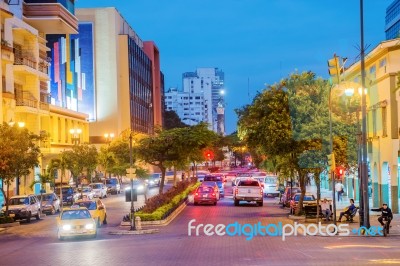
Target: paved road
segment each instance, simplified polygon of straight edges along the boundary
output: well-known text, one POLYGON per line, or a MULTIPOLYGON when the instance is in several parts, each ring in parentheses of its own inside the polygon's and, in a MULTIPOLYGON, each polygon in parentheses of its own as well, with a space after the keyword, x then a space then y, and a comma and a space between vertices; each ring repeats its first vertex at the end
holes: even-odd
MULTIPOLYGON (((49 216, 40 221, 22 225, 17 228, 8 229, 5 233, 0 233, 0 265, 377 265, 386 263, 395 263, 400 264, 400 256, 399 237, 325 237, 309 236, 289 237, 283 242, 281 237, 257 236, 247 241, 245 236, 207 236, 203 233, 198 236, 188 236, 188 223, 193 219, 197 220, 193 225, 204 224, 227 224, 237 222, 241 224, 263 222, 261 224, 294 223, 287 218, 288 210, 280 208, 274 199, 266 199, 263 207, 258 207, 252 204, 243 204, 237 208, 233 204, 232 200, 229 196, 219 201, 217 206, 196 206, 189 204, 177 218, 166 227, 161 227, 159 233, 150 235, 131 235, 117 236, 109 235, 108 231, 116 229, 118 215, 111 219, 109 225, 101 228, 97 240, 84 240, 60 241, 56 240, 55 223, 55 217, 49 216)), ((124 209, 123 197, 112 196, 105 200, 109 212, 114 215, 124 209)))

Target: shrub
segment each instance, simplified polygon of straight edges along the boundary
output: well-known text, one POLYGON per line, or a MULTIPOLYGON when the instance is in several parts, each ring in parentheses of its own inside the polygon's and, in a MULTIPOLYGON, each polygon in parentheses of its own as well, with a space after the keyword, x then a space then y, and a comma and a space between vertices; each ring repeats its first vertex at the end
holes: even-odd
POLYGON ((171 188, 169 191, 164 194, 155 196, 148 200, 144 209, 134 214, 139 217, 140 217, 142 221, 151 221, 160 220, 164 219, 178 207, 182 202, 186 200, 188 194, 195 190, 201 183, 187 182, 189 181, 185 182, 181 182, 181 184, 175 188, 171 188), (148 202, 151 202, 151 207, 152 208, 148 207, 148 202), (156 203, 160 204, 155 209, 156 203), (166 194, 168 196, 161 197, 166 194), (148 211, 153 208, 153 211, 148 211), (180 191, 180 193, 176 192, 180 191), (163 204, 159 203, 163 202, 163 204))

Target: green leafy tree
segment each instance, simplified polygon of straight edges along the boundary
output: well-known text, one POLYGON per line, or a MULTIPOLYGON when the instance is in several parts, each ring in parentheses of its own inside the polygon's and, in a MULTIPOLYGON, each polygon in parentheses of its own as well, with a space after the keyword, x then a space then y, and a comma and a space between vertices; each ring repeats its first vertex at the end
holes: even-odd
POLYGON ((22 176, 29 175, 33 167, 38 166, 40 153, 40 149, 37 143, 40 139, 40 136, 33 134, 26 128, 20 128, 16 125, 10 127, 7 123, 3 123, 0 127, 0 175, 7 188, 5 194, 2 186, 2 190, 6 200, 6 213, 8 216, 9 187, 16 178, 18 179, 22 176))
POLYGON ((33 179, 35 180, 31 183, 30 187, 32 190, 35 184, 39 184, 41 185, 40 196, 40 209, 42 213, 43 211, 42 205, 43 199, 43 191, 47 183, 52 183, 54 179, 51 177, 49 173, 46 173, 42 174, 38 174, 38 179, 33 179))
POLYGON ((188 125, 182 122, 180 118, 174 110, 164 111, 164 129, 167 130, 171 129, 176 128, 188 127, 188 125))

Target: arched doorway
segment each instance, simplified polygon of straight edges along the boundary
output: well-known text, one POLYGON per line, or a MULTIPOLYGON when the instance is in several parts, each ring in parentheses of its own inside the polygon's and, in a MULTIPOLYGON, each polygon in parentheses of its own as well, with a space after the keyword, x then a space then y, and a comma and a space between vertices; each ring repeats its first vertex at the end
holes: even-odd
POLYGON ((382 186, 381 195, 382 203, 386 203, 390 205, 388 206, 392 206, 391 203, 391 180, 389 164, 387 162, 383 162, 382 169, 382 186))

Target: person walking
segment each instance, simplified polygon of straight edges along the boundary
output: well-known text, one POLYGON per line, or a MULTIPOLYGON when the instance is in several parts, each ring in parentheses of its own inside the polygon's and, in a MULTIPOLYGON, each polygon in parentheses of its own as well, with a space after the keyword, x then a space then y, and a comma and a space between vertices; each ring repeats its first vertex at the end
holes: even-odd
POLYGON ((342 201, 342 195, 344 192, 344 187, 342 183, 340 182, 342 181, 338 181, 335 186, 335 189, 337 193, 338 202, 342 201))

